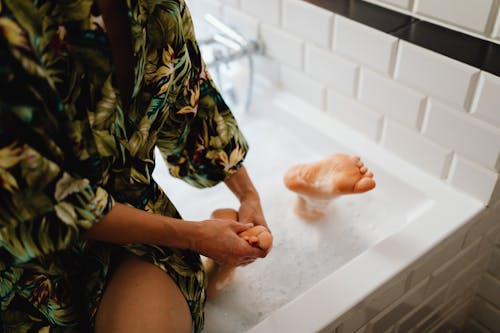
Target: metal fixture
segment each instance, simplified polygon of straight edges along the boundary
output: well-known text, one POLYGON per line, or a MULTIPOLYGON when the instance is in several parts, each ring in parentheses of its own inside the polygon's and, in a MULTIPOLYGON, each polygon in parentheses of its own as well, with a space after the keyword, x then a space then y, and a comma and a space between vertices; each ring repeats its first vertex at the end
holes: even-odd
MULTIPOLYGON (((245 113, 249 109, 253 92, 254 76, 254 63, 252 55, 255 54, 263 53, 263 44, 255 40, 249 40, 210 14, 205 14, 204 19, 218 31, 213 36, 207 39, 199 41, 200 46, 215 44, 225 46, 226 53, 219 49, 213 50, 213 59, 206 64, 207 68, 213 70, 218 82, 221 82, 220 77, 220 69, 223 65, 227 66, 229 63, 242 58, 248 58, 249 72, 247 86, 247 94, 244 107, 245 113)), ((222 92, 222 93, 236 101, 236 94, 233 86, 222 92)))

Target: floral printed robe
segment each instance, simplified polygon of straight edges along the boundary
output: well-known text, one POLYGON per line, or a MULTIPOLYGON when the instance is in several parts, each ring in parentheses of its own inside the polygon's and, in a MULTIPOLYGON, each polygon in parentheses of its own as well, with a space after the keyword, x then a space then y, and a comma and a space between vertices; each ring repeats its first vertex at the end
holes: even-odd
MULTIPOLYGON (((117 88, 110 45, 95 0, 0 0, 0 298, 2 327, 5 332, 91 332, 94 316, 108 278, 111 254, 118 246, 105 243, 82 240, 81 233, 96 223, 118 202, 167 216, 180 217, 174 206, 151 177, 155 165, 154 148, 158 146, 172 174, 197 187, 213 186, 238 170, 246 153, 247 145, 231 113, 205 70, 195 38, 189 12, 183 0, 127 0, 130 35, 136 64, 134 70, 135 79, 130 107, 124 108, 117 88)), ((186 298, 192 313, 195 332, 202 329, 206 279, 198 254, 191 251, 143 244, 129 244, 121 247, 157 265, 173 278, 186 298)))

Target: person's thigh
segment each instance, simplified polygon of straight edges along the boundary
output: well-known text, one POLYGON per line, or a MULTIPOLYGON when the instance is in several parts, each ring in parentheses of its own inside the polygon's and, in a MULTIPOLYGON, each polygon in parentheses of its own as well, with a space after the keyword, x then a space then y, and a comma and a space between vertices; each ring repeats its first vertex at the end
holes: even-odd
POLYGON ((113 274, 105 291, 96 316, 95 333, 127 332, 131 333, 164 332, 187 333, 191 332, 192 321, 190 312, 187 302, 178 287, 166 273, 157 267, 132 255, 125 255, 120 261, 113 274))

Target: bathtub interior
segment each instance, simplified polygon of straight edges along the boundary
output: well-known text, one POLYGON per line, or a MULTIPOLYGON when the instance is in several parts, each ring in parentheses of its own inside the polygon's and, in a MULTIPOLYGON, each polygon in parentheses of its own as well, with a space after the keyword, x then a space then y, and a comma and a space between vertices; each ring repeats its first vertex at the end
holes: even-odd
MULTIPOLYGON (((235 107, 234 112, 241 128, 251 147, 245 162, 246 167, 259 192, 266 217, 274 236, 274 246, 268 257, 245 267, 238 267, 234 281, 217 299, 207 304, 205 332, 223 333, 244 332, 257 324, 268 315, 306 291, 310 287, 385 238, 401 229, 423 210, 432 204, 432 200, 426 195, 399 178, 395 177, 376 161, 364 159, 365 164, 374 172, 377 188, 365 194, 340 197, 329 205, 327 218, 317 223, 304 222, 293 213, 293 206, 296 196, 283 185, 282 178, 287 169, 294 164, 314 161, 337 152, 353 153, 340 142, 349 138, 333 140, 312 128, 288 116, 286 112, 270 102, 271 91, 265 87, 256 91, 256 99, 251 109, 245 113, 235 107)), ((177 179, 171 177, 161 157, 157 154, 157 165, 153 176, 179 210, 184 219, 195 221, 207 219, 213 209, 226 207, 238 208, 238 202, 223 184, 203 190, 194 188, 177 179)))

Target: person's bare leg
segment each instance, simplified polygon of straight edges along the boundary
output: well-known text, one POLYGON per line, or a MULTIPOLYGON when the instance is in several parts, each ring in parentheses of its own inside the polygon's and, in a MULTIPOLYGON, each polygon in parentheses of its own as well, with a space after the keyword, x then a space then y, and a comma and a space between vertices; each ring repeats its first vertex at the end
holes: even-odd
POLYGON ((294 207, 294 212, 304 220, 310 222, 319 220, 323 219, 326 215, 327 208, 331 200, 332 199, 325 199, 327 200, 310 198, 306 196, 298 195, 295 202, 294 207))
POLYGON ((298 197, 295 207, 295 211, 298 215, 307 220, 316 220, 321 218, 325 215, 326 208, 330 200, 341 195, 362 193, 370 190, 374 188, 376 184, 373 179, 373 175, 364 165, 357 156, 352 157, 344 154, 335 154, 317 162, 306 164, 299 164, 292 167, 287 171, 284 177, 284 182, 288 189, 297 193, 298 197))
POLYGON ((211 258, 204 258, 203 262, 207 276, 208 281, 207 290, 207 300, 212 300, 218 296, 232 281, 234 277, 236 267, 234 266, 221 265, 217 263, 211 258))
POLYGON ((135 256, 127 254, 121 261, 113 274, 105 291, 96 316, 95 333, 112 333, 117 332, 138 333, 157 332, 190 333, 192 325, 191 313, 184 297, 178 287, 168 275, 159 268, 135 256))
POLYGON ((242 232, 238 235, 252 245, 260 248, 265 251, 269 250, 272 246, 273 240, 273 236, 265 226, 257 225, 242 232))

